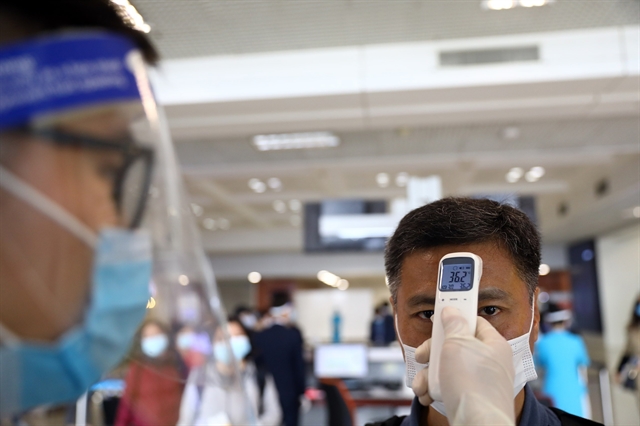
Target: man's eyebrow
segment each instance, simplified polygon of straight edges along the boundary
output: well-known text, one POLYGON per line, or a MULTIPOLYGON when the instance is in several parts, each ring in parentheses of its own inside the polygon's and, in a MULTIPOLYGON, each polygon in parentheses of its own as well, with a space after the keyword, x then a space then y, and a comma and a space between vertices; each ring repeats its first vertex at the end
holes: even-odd
POLYGON ((478 301, 497 300, 511 300, 512 298, 509 293, 502 289, 494 287, 488 287, 490 288, 480 289, 478 296, 478 301))
POLYGON ((428 305, 435 305, 435 297, 421 294, 420 294, 412 296, 408 299, 407 304, 410 307, 415 307, 427 304, 428 305))

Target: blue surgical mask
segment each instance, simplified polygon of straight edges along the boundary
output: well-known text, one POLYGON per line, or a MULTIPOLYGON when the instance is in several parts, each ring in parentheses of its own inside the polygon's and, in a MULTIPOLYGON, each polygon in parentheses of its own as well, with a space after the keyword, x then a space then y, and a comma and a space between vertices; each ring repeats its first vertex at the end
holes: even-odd
POLYGON ((141 348, 143 353, 149 357, 154 358, 158 357, 164 353, 168 346, 169 341, 167 336, 163 334, 158 335, 142 338, 141 341, 141 348))
POLYGON ((195 341, 195 334, 193 333, 183 333, 178 335, 176 340, 176 344, 179 349, 185 350, 189 349, 194 345, 195 341))
POLYGON ((640 317, 640 303, 637 303, 635 307, 635 315, 639 317, 640 317))
POLYGON ((0 327, 0 390, 0 418, 44 404, 53 404, 74 401, 100 378, 102 374, 115 366, 125 355, 140 323, 144 317, 149 296, 149 284, 151 276, 151 239, 147 233, 121 229, 105 229, 97 236, 80 221, 38 191, 0 167, 0 185, 45 214, 89 245, 95 247, 93 268, 91 278, 91 298, 82 323, 68 331, 53 343, 40 343, 22 340, 4 327, 0 327))
MULTIPOLYGON (((235 359, 239 361, 243 360, 247 354, 251 351, 251 345, 247 336, 242 335, 231 337, 230 342, 231 350, 235 359)), ((215 344, 213 349, 216 360, 226 364, 231 364, 231 357, 225 343, 221 342, 215 344)))

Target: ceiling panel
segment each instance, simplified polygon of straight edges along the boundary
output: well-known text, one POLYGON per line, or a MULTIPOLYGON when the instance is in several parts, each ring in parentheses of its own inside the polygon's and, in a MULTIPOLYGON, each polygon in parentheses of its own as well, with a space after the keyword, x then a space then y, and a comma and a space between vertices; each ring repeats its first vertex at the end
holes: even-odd
POLYGON ((558 0, 553 4, 541 7, 493 11, 481 10, 480 0, 457 1, 339 0, 263 0, 259 1, 227 0, 136 0, 135 4, 152 28, 151 35, 164 58, 176 58, 358 45, 461 38, 637 24, 640 10, 638 0, 618 0, 584 1, 558 0))

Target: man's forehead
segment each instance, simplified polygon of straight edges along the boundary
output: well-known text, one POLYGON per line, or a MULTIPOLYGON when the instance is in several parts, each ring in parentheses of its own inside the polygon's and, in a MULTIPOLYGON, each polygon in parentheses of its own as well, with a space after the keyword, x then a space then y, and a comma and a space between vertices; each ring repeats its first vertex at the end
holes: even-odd
POLYGON ((516 283, 524 288, 524 284, 519 279, 513 262, 508 254, 496 244, 490 243, 482 243, 473 245, 457 246, 443 246, 414 252, 406 256, 402 264, 400 280, 400 291, 406 291, 407 303, 414 304, 433 304, 435 296, 439 263, 442 257, 448 253, 467 251, 479 255, 483 260, 483 275, 480 282, 479 300, 507 300, 512 299, 512 284, 516 283))
POLYGON ((451 253, 460 252, 471 252, 481 257, 483 261, 483 273, 493 270, 497 267, 502 268, 506 266, 513 267, 515 266, 509 254, 496 243, 492 242, 485 242, 481 243, 462 245, 452 245, 440 246, 426 249, 416 250, 405 256, 402 263, 401 272, 409 274, 415 273, 426 272, 437 274, 439 263, 443 256, 451 253))

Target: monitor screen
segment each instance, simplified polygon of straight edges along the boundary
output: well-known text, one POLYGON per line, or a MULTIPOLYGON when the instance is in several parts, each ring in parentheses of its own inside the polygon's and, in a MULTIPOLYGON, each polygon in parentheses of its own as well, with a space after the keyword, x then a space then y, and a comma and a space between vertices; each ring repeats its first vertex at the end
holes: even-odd
POLYGON ((368 355, 367 346, 362 344, 331 344, 329 345, 320 345, 315 348, 314 365, 314 372, 316 377, 321 378, 357 378, 366 377, 368 372, 368 355))

